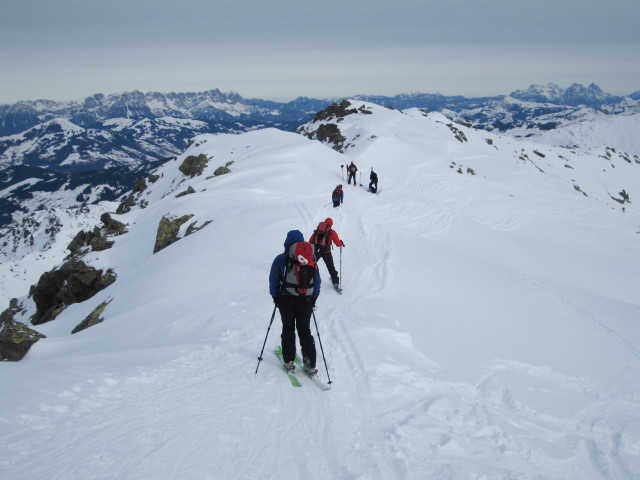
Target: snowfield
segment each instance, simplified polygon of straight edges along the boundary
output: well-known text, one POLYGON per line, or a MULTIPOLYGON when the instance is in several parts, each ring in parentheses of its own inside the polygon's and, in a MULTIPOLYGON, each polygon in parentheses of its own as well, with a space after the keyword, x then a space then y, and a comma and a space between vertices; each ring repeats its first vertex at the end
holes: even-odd
MULTIPOLYGON (((149 206, 115 218, 128 224, 129 233, 116 238, 113 249, 87 254, 85 261, 98 268, 113 268, 119 278, 114 284, 83 303, 69 306, 56 320, 34 328, 46 335, 21 362, 0 364, 0 477, 15 480, 159 479, 458 480, 628 480, 640 478, 640 210, 640 164, 618 152, 587 153, 516 140, 455 125, 441 115, 412 110, 401 112, 365 103, 371 114, 354 114, 337 123, 348 144, 345 154, 298 134, 268 128, 238 135, 201 135, 181 157, 164 165, 142 196, 149 206), (276 312, 258 374, 254 374, 273 309, 267 281, 271 262, 282 250, 287 231, 299 228, 307 237, 328 216, 347 247, 333 251, 345 293, 339 296, 330 286, 325 265, 319 264, 323 285, 315 314, 326 365, 318 347, 320 379, 333 381, 331 391, 322 391, 301 375, 302 388, 292 388, 272 352, 279 343, 280 321, 276 312), (197 226, 209 225, 153 255, 159 219, 168 214, 175 217, 192 214, 197 226), (177 168, 187 156, 205 153, 211 160, 202 176, 186 178, 177 168), (104 322, 74 335, 69 332, 105 300, 104 322), (342 166, 355 161, 362 187, 347 186, 342 166), (346 200, 338 209, 328 205, 333 187, 343 182, 346 200), (379 196, 366 192, 371 166, 379 174, 379 196), (213 177, 215 168, 229 164, 232 173, 213 177), (632 203, 615 201, 624 188, 632 203), (197 193, 175 198, 190 185, 197 193)), ((23 322, 35 310, 25 281, 19 301, 27 310, 23 322)), ((65 244, 49 253, 62 262, 65 244)), ((28 255, 18 265, 27 271, 32 266, 28 255)))

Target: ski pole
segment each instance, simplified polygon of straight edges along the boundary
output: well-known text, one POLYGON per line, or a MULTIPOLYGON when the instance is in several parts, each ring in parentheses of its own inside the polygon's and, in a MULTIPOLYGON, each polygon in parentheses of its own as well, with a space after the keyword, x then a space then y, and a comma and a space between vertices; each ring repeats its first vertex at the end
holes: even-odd
POLYGON ((324 205, 324 207, 328 206, 329 205, 334 202, 332 201, 330 201, 330 202, 324 205))
POLYGON ((341 171, 342 173, 341 172, 342 181, 344 181, 344 165, 341 165, 341 171))
POLYGON ((340 247, 340 267, 339 280, 339 284, 341 287, 342 277, 342 244, 340 247))
POLYGON ((263 359, 262 355, 263 355, 264 350, 271 326, 274 319, 277 307, 277 303, 275 306, 274 304, 274 309, 271 317, 267 331, 260 355, 258 358, 258 362, 255 373, 257 375, 258 370, 260 363, 263 359))
POLYGON ((328 380, 328 384, 331 385, 332 383, 330 377, 326 360, 321 340, 320 336, 316 319, 315 312, 312 311, 314 322, 316 328, 316 332, 318 337, 318 340, 322 354, 323 358, 323 360, 327 374, 328 380))

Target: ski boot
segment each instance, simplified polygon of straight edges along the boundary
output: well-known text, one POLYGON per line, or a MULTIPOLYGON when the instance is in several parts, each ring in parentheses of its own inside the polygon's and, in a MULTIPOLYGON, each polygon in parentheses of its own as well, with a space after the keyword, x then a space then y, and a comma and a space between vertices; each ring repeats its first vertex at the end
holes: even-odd
POLYGON ((288 373, 293 374, 295 374, 295 366, 294 362, 287 362, 286 364, 285 362, 285 367, 288 373))
POLYGON ((304 368, 305 372, 310 376, 314 376, 318 374, 318 372, 317 368, 311 366, 310 361, 307 357, 303 359, 304 368))

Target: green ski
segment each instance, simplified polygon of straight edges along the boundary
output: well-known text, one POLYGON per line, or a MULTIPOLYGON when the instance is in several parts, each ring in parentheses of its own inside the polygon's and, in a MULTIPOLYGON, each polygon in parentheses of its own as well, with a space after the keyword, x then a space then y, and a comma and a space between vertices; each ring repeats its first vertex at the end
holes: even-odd
POLYGON ((290 373, 286 368, 283 357, 282 350, 282 346, 277 346, 274 352, 280 361, 281 365, 283 369, 287 375, 292 385, 298 387, 302 386, 300 382, 295 373, 290 373))

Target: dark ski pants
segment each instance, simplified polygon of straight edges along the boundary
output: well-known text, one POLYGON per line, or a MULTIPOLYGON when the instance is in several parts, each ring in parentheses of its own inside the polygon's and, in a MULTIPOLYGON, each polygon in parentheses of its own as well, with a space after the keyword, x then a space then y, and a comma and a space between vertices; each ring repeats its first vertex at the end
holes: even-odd
POLYGON ((369 185, 369 190, 376 194, 377 191, 377 182, 373 182, 372 180, 369 185))
POLYGON ((286 363, 294 361, 296 350, 296 329, 300 341, 302 357, 309 359, 311 367, 315 368, 316 362, 316 351, 314 338, 311 333, 310 326, 310 322, 313 311, 313 303, 310 298, 290 295, 283 295, 278 298, 278 306, 282 321, 282 331, 281 338, 284 363, 286 363))
POLYGON ((316 255, 324 261, 326 265, 332 280, 332 284, 339 284, 339 276, 337 271, 335 267, 331 251, 321 252, 316 255))
POLYGON ((333 207, 335 208, 340 206, 341 204, 340 200, 333 200, 333 207))
POLYGON ((353 179, 353 185, 356 186, 356 173, 353 173, 349 172, 348 175, 348 179, 347 183, 349 184, 351 183, 351 179, 353 179))

